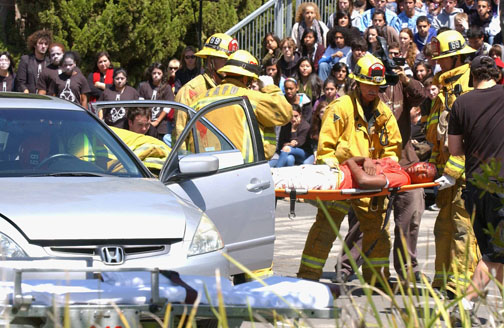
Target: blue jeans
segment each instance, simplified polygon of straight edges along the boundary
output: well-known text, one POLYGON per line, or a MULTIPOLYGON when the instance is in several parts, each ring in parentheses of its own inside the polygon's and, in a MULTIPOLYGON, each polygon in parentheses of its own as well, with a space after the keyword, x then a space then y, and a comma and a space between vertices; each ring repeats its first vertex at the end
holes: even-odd
POLYGON ((319 63, 318 73, 319 77, 322 81, 325 81, 329 75, 330 75, 333 64, 330 62, 321 62, 323 63, 319 63))
POLYGON ((280 155, 275 167, 279 167, 292 166, 296 163, 301 164, 306 159, 307 155, 305 151, 303 149, 294 147, 290 147, 290 152, 286 152, 282 151, 281 150, 280 155))

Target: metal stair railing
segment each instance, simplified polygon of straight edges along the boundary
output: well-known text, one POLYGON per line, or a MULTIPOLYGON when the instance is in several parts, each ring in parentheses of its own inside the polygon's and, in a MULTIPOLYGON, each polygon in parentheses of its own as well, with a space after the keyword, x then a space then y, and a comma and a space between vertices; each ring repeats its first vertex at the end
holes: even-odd
MULTIPOLYGON (((307 1, 296 0, 293 7, 293 0, 269 0, 256 10, 226 32, 224 33, 236 37, 240 48, 251 52, 256 58, 260 59, 262 44, 263 39, 267 33, 272 32, 281 39, 291 35, 291 30, 294 23, 294 17, 296 8, 303 2, 307 1)), ((326 24, 330 15, 335 12, 337 0, 319 0, 314 2, 319 6, 321 14, 321 20, 326 24)))

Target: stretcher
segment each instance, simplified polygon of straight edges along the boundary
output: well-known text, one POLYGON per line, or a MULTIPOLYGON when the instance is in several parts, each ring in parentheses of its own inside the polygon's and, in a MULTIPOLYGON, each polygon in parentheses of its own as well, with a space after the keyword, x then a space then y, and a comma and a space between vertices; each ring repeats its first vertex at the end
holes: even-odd
MULTIPOLYGON (((429 188, 438 186, 438 183, 434 182, 427 183, 412 184, 399 187, 368 190, 364 189, 346 189, 324 190, 314 190, 290 188, 275 189, 275 194, 277 198, 290 198, 290 209, 289 218, 295 217, 295 205, 296 199, 300 199, 328 201, 347 200, 369 197, 384 196, 392 196, 398 193, 421 188, 429 188)), ((392 205, 392 202, 389 202, 389 209, 392 205)), ((388 208, 386 212, 390 212, 388 208)))
POLYGON ((194 311, 194 321, 212 326, 216 323, 216 315, 219 311, 219 300, 225 304, 224 312, 229 327, 239 327, 243 321, 264 321, 268 322, 317 319, 333 319, 338 317, 340 313, 339 309, 333 307, 333 291, 326 284, 286 277, 270 277, 264 280, 266 286, 256 281, 233 286, 230 281, 224 278, 217 283, 215 277, 185 276, 169 271, 142 268, 97 270, 93 268, 78 269, 58 268, 25 268, 12 270, 14 279, 0 282, 0 326, 45 327, 57 327, 63 323, 73 327, 139 327, 151 324, 157 328, 164 321, 168 321, 168 327, 175 327, 194 311), (55 272, 63 273, 85 272, 93 275, 92 279, 72 280, 51 280, 23 279, 24 274, 55 272))

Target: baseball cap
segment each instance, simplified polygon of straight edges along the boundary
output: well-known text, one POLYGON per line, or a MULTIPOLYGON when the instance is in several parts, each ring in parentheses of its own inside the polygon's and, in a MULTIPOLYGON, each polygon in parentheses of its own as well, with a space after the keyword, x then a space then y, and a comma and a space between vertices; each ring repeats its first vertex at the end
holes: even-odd
POLYGON ((471 69, 473 70, 477 69, 481 67, 490 68, 497 68, 496 64, 494 60, 494 59, 489 56, 483 55, 474 58, 471 63, 471 69))

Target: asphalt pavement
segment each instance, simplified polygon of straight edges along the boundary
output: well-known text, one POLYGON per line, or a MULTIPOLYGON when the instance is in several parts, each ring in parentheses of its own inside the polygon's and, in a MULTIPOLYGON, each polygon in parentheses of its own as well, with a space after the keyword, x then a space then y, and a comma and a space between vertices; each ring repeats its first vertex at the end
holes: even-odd
MULTIPOLYGON (((399 293, 395 298, 398 305, 394 307, 394 302, 387 296, 375 295, 371 297, 376 308, 371 307, 369 300, 363 291, 362 286, 356 278, 344 285, 346 292, 334 301, 336 306, 341 308, 341 315, 337 322, 330 320, 310 320, 307 326, 318 327, 362 327, 391 325, 401 327, 407 325, 400 318, 401 313, 407 317, 406 307, 415 307, 422 317, 427 308, 432 314, 436 309, 433 297, 404 299, 399 293), (359 318, 363 318, 364 322, 359 322, 359 318)), ((273 269, 275 275, 295 277, 297 272, 306 237, 315 217, 316 207, 306 203, 296 203, 296 218, 288 219, 289 201, 279 199, 276 210, 276 237, 273 269)), ((431 278, 434 276, 434 268, 435 250, 433 230, 436 216, 438 212, 426 210, 423 215, 418 243, 418 259, 422 273, 431 278)), ((485 326, 492 327, 494 323, 491 313, 503 308, 502 302, 495 284, 490 283, 487 305, 482 305, 478 311, 478 317, 485 326)), ((334 275, 336 261, 341 252, 341 241, 337 239, 333 245, 329 258, 325 264, 322 282, 330 282, 329 277, 334 275)), ((342 224, 340 233, 344 236, 348 229, 348 222, 345 218, 342 224)), ((413 323, 412 327, 424 326, 423 322, 413 323)), ((390 231, 393 235, 393 218, 391 218, 390 231)), ((392 277, 396 275, 391 265, 391 271, 392 277)), ((425 286, 419 285, 417 288, 425 290, 425 286)), ((440 326, 445 326, 445 322, 441 319, 440 326)))

